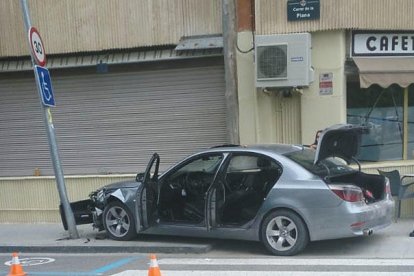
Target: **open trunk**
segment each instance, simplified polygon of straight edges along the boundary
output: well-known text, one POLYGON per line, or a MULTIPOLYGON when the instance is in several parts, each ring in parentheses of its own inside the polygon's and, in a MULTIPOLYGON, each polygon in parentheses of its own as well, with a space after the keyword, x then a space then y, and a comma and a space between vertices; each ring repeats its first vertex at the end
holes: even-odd
POLYGON ((368 174, 364 173, 360 171, 356 171, 356 172, 348 174, 330 177, 325 180, 327 184, 331 185, 341 184, 352 185, 361 188, 366 203, 368 204, 383 200, 386 194, 385 192, 386 182, 384 177, 380 175, 368 174))

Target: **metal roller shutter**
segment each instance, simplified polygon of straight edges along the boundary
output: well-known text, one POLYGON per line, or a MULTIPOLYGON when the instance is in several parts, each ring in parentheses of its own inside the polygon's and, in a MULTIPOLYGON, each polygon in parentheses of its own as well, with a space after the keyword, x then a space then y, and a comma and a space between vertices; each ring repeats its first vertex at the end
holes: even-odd
MULTIPOLYGON (((144 70, 122 67, 105 74, 58 71, 51 72, 53 86, 57 105, 52 111, 64 174, 92 174, 133 173, 143 170, 153 152, 158 152, 161 157, 161 168, 165 169, 181 158, 197 150, 226 142, 224 68, 220 62, 193 62, 178 66, 163 63, 144 70)), ((33 76, 10 78, 6 79, 0 75, 0 133, 0 147, 1 151, 0 168, 0 176, 16 176, 33 175, 34 169, 39 168, 42 175, 53 175, 45 129, 42 118, 33 76)))

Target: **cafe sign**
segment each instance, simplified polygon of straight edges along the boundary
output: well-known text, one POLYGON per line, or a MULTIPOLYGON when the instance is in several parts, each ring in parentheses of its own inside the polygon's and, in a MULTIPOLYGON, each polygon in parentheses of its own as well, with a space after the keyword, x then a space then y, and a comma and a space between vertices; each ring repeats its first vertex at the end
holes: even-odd
POLYGON ((319 19, 320 15, 320 1, 318 0, 288 0, 287 5, 287 13, 288 21, 310 20, 315 19, 319 19))
POLYGON ((356 31, 352 33, 352 39, 351 52, 352 56, 414 56, 414 31, 398 31, 394 32, 376 31, 370 32, 366 31, 356 31))

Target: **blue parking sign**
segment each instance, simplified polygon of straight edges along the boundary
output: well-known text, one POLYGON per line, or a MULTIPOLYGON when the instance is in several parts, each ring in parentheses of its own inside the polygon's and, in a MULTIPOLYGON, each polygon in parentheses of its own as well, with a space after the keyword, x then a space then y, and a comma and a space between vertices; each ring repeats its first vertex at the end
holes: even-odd
POLYGON ((52 107, 55 106, 55 102, 53 94, 53 88, 52 90, 51 80, 48 69, 40 66, 35 65, 36 71, 36 76, 38 79, 39 88, 41 93, 41 97, 43 105, 52 107))

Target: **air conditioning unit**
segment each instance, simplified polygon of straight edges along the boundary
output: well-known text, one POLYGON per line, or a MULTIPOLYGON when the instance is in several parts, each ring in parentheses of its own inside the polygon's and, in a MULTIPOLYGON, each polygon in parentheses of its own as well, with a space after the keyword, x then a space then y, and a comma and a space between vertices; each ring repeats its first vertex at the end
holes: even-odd
POLYGON ((294 34, 268 35, 257 35, 255 38, 255 59, 256 87, 299 87, 308 86, 313 81, 314 75, 311 65, 311 35, 308 33, 296 33, 294 34))

